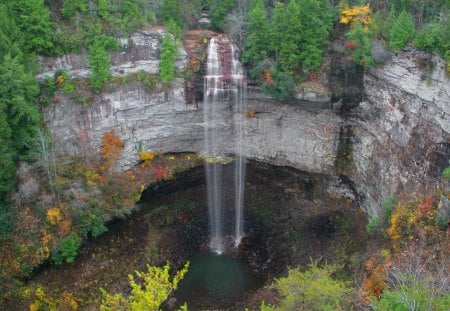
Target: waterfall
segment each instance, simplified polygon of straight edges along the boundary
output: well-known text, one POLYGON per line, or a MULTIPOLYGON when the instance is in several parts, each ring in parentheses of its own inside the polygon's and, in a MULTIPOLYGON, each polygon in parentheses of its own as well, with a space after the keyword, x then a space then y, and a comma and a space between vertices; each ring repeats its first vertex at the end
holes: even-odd
POLYGON ((243 234, 243 213, 245 178, 245 159, 242 154, 244 125, 245 120, 244 113, 244 101, 245 83, 243 83, 243 74, 242 67, 238 59, 238 49, 225 37, 219 36, 211 39, 209 43, 207 65, 207 73, 204 79, 204 116, 205 132, 206 172, 208 199, 208 207, 210 230, 211 235, 210 248, 221 254, 225 249, 225 242, 223 214, 223 178, 222 165, 220 158, 224 156, 222 151, 223 147, 219 145, 222 133, 221 128, 224 110, 220 106, 225 102, 232 102, 236 118, 234 123, 235 135, 235 152, 236 156, 234 177, 235 213, 235 229, 234 235, 235 245, 238 245, 243 234))

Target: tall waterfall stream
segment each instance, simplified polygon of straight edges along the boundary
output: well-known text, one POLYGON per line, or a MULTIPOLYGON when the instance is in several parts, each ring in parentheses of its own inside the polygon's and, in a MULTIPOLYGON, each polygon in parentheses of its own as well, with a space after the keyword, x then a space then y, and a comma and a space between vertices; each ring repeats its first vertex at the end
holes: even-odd
POLYGON ((226 156, 222 150, 224 148, 220 145, 223 123, 220 106, 231 102, 236 116, 233 125, 236 133, 233 138, 225 138, 234 140, 235 150, 234 203, 235 213, 234 236, 234 245, 238 247, 244 231, 243 219, 245 170, 245 158, 242 153, 245 120, 243 116, 245 103, 244 98, 246 87, 242 67, 238 59, 238 50, 227 37, 219 36, 211 39, 209 44, 207 64, 207 74, 204 79, 204 109, 206 168, 209 218, 211 237, 210 246, 213 251, 222 254, 225 250, 225 237, 229 235, 224 232, 224 206, 223 193, 224 185, 221 160, 226 156))

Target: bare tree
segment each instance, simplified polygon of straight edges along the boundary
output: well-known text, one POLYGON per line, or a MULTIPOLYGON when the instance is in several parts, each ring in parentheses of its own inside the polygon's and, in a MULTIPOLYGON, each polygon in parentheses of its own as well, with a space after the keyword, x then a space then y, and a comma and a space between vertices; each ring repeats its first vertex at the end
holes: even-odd
POLYGON ((248 0, 238 0, 235 8, 232 12, 227 15, 225 25, 225 30, 229 35, 232 40, 237 44, 240 49, 242 49, 245 39, 247 35, 247 22, 249 2, 248 0))

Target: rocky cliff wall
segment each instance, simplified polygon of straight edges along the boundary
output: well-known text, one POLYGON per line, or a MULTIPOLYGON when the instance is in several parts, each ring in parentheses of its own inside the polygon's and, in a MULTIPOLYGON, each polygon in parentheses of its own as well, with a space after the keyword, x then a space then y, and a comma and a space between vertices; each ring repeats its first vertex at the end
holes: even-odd
POLYGON ((447 75, 444 62, 440 58, 416 51, 407 51, 394 56, 385 66, 367 72, 364 76, 364 86, 367 99, 351 112, 347 123, 352 129, 352 162, 347 175, 354 184, 355 189, 361 196, 361 204, 370 216, 379 214, 382 201, 395 193, 421 193, 442 185, 443 181, 440 176, 443 169, 449 165, 450 155, 450 81, 447 75))
MULTIPOLYGON (((442 60, 432 57, 433 69, 426 71, 423 67, 424 54, 411 51, 397 55, 385 66, 369 71, 364 77, 364 87, 368 98, 343 115, 325 107, 324 103, 283 104, 265 96, 255 89, 249 90, 247 98, 247 111, 253 113, 235 114, 231 101, 220 106, 221 119, 216 124, 220 133, 219 138, 223 153, 234 153, 236 144, 235 121, 245 122, 244 154, 249 158, 277 165, 287 165, 309 172, 323 174, 337 181, 336 172, 350 185, 361 206, 370 216, 379 214, 382 201, 394 193, 405 191, 409 192, 432 188, 441 183, 440 172, 448 163, 449 156, 450 108, 450 84, 442 60)), ((176 80, 165 90, 149 92, 141 84, 134 82, 94 96, 92 105, 85 107, 75 101, 63 96, 61 102, 44 109, 45 122, 56 137, 65 142, 66 149, 76 154, 92 153, 100 147, 102 134, 113 128, 125 143, 125 150, 119 162, 120 169, 126 169, 138 163, 138 150, 152 150, 158 152, 202 152, 204 148, 203 103, 187 104, 183 80, 176 80)), ((123 50, 113 56, 116 76, 142 69, 154 73, 158 73, 159 41, 162 32, 144 31, 130 37, 128 47, 124 43, 123 50)), ((57 59, 43 59, 43 69, 40 76, 52 75, 55 70, 65 68, 76 78, 87 78, 86 60, 79 56, 75 62, 70 56, 57 59)), ((336 183, 334 191, 351 196, 342 184, 336 183)), ((179 68, 183 68, 186 59, 184 52, 179 60, 179 68)))

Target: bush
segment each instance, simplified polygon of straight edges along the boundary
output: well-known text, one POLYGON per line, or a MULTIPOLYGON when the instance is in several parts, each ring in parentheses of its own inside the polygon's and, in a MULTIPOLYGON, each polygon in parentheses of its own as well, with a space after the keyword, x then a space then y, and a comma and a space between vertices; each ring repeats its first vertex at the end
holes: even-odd
POLYGON ((278 306, 268 306, 263 303, 261 310, 271 311, 298 310, 343 310, 350 299, 350 294, 353 290, 342 281, 334 280, 331 276, 338 270, 337 266, 325 264, 323 267, 318 267, 316 262, 312 262, 306 270, 302 272, 298 268, 290 269, 287 277, 277 279, 274 286, 280 294, 282 298, 278 306))
POLYGON ((366 228, 367 232, 371 235, 373 235, 379 230, 380 226, 380 218, 376 216, 375 216, 371 218, 366 226, 366 228))
POLYGON ((54 259, 55 263, 60 264, 64 261, 68 263, 72 263, 77 255, 79 249, 80 243, 78 235, 76 233, 72 233, 72 234, 62 239, 61 244, 60 250, 59 250, 57 255, 54 259))

